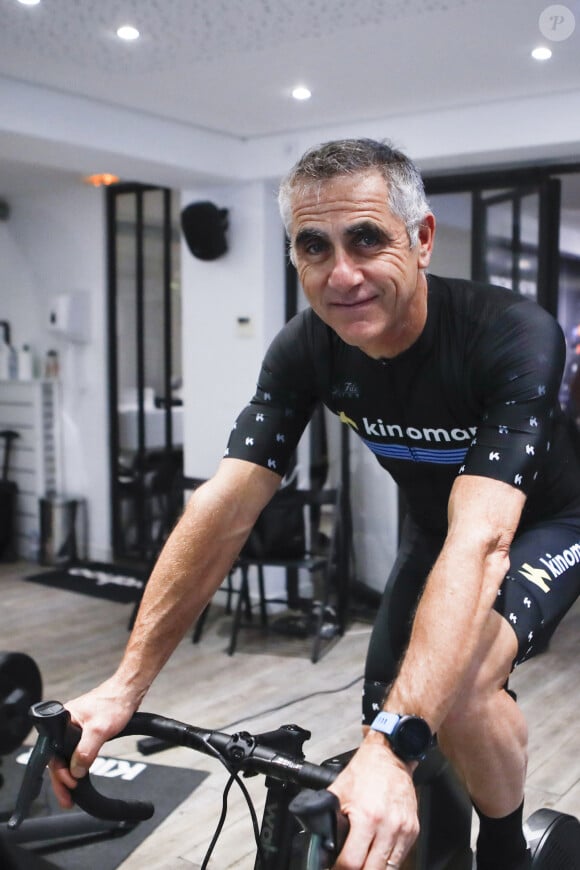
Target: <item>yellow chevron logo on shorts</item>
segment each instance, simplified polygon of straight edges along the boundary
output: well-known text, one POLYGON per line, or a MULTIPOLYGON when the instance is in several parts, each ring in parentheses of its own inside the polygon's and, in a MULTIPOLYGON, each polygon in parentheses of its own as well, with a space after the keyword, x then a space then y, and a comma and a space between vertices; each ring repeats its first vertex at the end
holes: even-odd
POLYGON ((550 587, 546 581, 550 581, 552 579, 546 571, 542 569, 532 567, 529 563, 524 563, 518 570, 520 574, 540 588, 544 593, 548 593, 550 591, 550 587))

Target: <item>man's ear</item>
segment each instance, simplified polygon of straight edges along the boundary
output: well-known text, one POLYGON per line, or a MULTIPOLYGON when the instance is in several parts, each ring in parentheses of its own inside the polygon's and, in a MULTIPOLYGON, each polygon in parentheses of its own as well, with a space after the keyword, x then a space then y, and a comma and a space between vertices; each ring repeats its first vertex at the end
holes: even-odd
POLYGON ((419 264, 420 268, 426 268, 429 264, 431 257, 434 241, 436 225, 435 216, 429 211, 423 219, 419 227, 418 243, 419 257, 419 264))

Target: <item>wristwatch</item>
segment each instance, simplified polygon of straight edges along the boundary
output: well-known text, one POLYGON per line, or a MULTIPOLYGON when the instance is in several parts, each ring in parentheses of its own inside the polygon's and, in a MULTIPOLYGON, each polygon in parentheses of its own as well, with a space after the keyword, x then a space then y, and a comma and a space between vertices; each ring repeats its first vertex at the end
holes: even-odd
POLYGON ((413 715, 401 715, 394 713, 382 711, 375 718, 370 727, 374 730, 384 734, 395 754, 404 761, 417 761, 423 759, 434 740, 429 725, 423 718, 413 715))

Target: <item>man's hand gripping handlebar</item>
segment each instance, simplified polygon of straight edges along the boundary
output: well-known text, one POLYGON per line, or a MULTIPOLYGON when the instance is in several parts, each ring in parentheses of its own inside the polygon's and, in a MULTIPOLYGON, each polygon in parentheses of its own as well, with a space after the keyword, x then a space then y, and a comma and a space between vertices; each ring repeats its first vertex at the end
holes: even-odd
MULTIPOLYGON (((30 715, 39 735, 29 758, 13 814, 8 823, 9 828, 17 828, 26 816, 32 802, 40 793, 44 770, 52 758, 57 757, 68 765, 82 734, 81 729, 71 721, 70 714, 59 701, 44 701, 30 707, 30 715)), ((151 817, 155 809, 150 802, 118 800, 103 796, 95 789, 89 774, 78 781, 78 785, 71 794, 74 802, 87 813, 101 819, 113 821, 142 821, 151 817)))

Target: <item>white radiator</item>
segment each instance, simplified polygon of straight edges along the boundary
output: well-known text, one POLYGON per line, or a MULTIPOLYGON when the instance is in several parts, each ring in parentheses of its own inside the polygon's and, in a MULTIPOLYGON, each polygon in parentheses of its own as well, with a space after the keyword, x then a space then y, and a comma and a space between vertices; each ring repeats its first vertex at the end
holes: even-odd
MULTIPOLYGON (((30 381, 0 381, 0 430, 10 429, 18 432, 19 437, 13 441, 8 474, 9 479, 16 482, 18 488, 16 518, 16 547, 19 558, 36 560, 38 554, 39 538, 39 498, 49 493, 60 492, 62 484, 59 384, 53 380, 34 380, 30 381)), ((3 465, 4 459, 0 442, 0 469, 3 465)))

